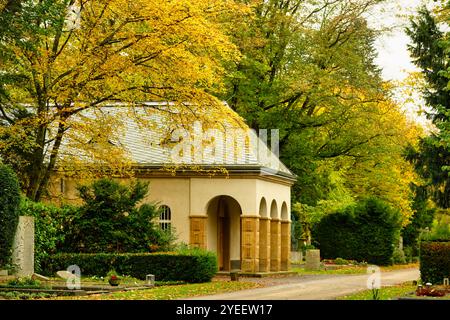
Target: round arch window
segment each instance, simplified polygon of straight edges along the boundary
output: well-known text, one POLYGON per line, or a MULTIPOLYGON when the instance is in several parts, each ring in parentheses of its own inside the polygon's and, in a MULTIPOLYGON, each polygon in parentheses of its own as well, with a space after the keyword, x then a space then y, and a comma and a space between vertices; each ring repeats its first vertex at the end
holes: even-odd
POLYGON ((170 230, 171 226, 171 210, 168 206, 164 205, 163 204, 160 208, 159 225, 162 230, 170 230))

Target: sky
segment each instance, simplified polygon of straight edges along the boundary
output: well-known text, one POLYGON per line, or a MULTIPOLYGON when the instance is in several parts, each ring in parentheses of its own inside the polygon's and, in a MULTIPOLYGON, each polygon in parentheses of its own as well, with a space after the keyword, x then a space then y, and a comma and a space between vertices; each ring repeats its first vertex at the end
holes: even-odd
POLYGON ((411 61, 407 48, 409 42, 409 38, 406 34, 404 30, 408 25, 409 20, 409 16, 414 14, 421 4, 431 2, 420 0, 391 0, 378 6, 369 18, 369 23, 376 28, 390 28, 377 39, 376 46, 379 55, 376 61, 383 69, 383 76, 385 80, 404 80, 409 72, 417 70, 411 61))
MULTIPOLYGON (((425 4, 430 8, 433 3, 432 0, 390 0, 376 7, 368 18, 369 24, 373 27, 382 29, 387 28, 377 40, 375 44, 378 54, 376 62, 382 69, 382 75, 385 80, 400 81, 404 80, 410 72, 418 71, 411 61, 407 46, 410 41, 409 37, 405 34, 405 29, 409 24, 409 17, 415 13, 419 7, 425 4)), ((416 92, 413 96, 412 102, 404 103, 404 107, 408 117, 412 119, 426 127, 431 125, 424 115, 418 114, 420 110, 424 109, 424 102, 421 98, 420 93, 416 92)), ((407 100, 403 97, 397 93, 395 97, 401 101, 407 100)))

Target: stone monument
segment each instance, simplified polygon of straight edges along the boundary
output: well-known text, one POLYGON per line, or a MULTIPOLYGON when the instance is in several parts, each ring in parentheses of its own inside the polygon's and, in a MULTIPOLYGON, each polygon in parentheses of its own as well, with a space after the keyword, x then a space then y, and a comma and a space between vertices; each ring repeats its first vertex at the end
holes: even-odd
POLYGON ((32 276, 34 273, 34 217, 26 216, 20 216, 15 237, 14 239, 13 246, 12 262, 15 267, 16 271, 16 275, 20 277, 28 276, 32 276))
POLYGON ((306 251, 306 256, 305 261, 306 259, 305 269, 308 270, 320 270, 320 250, 316 249, 311 249, 306 251))

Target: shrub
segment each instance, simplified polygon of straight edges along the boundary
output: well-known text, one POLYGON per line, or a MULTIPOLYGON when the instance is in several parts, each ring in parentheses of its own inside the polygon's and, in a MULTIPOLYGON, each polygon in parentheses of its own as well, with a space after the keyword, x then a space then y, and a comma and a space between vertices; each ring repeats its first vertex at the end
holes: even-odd
POLYGON ((413 261, 414 256, 413 255, 414 250, 413 247, 409 246, 405 246, 403 252, 404 250, 405 259, 407 263, 412 263, 413 261))
POLYGON ((147 274, 154 274, 156 280, 161 281, 209 282, 217 271, 217 258, 214 253, 202 250, 196 249, 194 250, 184 250, 180 252, 166 253, 131 253, 117 254, 109 253, 87 254, 67 254, 65 253, 52 255, 45 260, 44 266, 45 274, 51 275, 60 270, 66 270, 69 265, 79 265, 82 276, 106 276, 110 270, 115 270, 118 274, 128 275, 140 279, 145 279, 147 274))
POLYGON ((64 231, 62 228, 62 222, 64 217, 70 209, 69 207, 58 208, 52 205, 46 204, 39 202, 34 202, 24 197, 21 201, 19 209, 21 215, 35 217, 35 248, 34 255, 35 269, 38 273, 42 271, 41 266, 41 261, 47 257, 48 255, 56 253, 57 247, 62 241, 64 238, 64 231))
POLYGON ((405 264, 407 263, 405 253, 403 250, 397 247, 394 250, 392 257, 392 263, 395 264, 405 264))
POLYGON ((345 265, 349 264, 349 261, 345 259, 339 257, 334 260, 334 264, 339 265, 345 265))
POLYGON ((8 281, 7 284, 8 286, 21 288, 37 288, 41 287, 41 283, 39 280, 33 279, 30 277, 26 277, 22 278, 16 278, 8 281))
POLYGON ((420 240, 429 241, 445 241, 450 240, 450 224, 443 220, 439 221, 435 220, 433 223, 431 231, 427 232, 421 234, 420 240))
POLYGON ((17 227, 19 217, 19 213, 18 209, 20 200, 20 186, 16 175, 10 167, 2 164, 0 164, 0 268, 5 267, 10 264, 10 262, 12 251, 12 246, 17 227))
POLYGON ((353 206, 349 206, 342 210, 324 217, 319 223, 314 233, 318 241, 322 258, 333 259, 340 257, 349 260, 366 261, 373 264, 383 265, 387 265, 391 264, 395 246, 397 245, 401 226, 400 219, 400 213, 382 201, 376 198, 368 198, 359 202, 353 206))
POLYGON ((450 278, 450 241, 422 241, 420 245, 420 268, 421 278, 423 283, 431 282, 433 284, 442 284, 444 278, 450 278))
POLYGON ((160 211, 156 204, 147 203, 137 207, 138 203, 145 198, 148 191, 148 184, 137 182, 130 186, 123 185, 110 179, 101 179, 88 186, 83 186, 78 189, 84 204, 73 212, 72 216, 68 218, 65 224, 65 239, 61 248, 61 252, 80 252, 84 253, 113 252, 142 252, 170 250, 175 237, 173 231, 162 231, 152 220, 159 216, 160 211))

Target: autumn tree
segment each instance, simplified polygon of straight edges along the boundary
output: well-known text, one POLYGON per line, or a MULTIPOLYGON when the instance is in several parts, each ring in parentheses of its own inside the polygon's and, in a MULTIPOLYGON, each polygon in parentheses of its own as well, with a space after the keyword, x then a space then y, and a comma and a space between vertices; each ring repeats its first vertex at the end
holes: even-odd
POLYGON ((235 42, 243 52, 243 58, 237 64, 228 78, 228 89, 224 97, 247 121, 254 128, 280 128, 280 154, 283 161, 298 177, 293 190, 293 199, 296 210, 309 212, 312 221, 317 221, 323 215, 364 196, 373 195, 379 196, 403 212, 405 222, 411 214, 409 184, 413 176, 412 168, 401 156, 406 135, 411 142, 415 139, 415 129, 391 98, 390 87, 381 78, 380 71, 374 61, 377 54, 373 44, 379 32, 370 27, 365 18, 372 8, 383 1, 334 1, 330 0, 314 1, 287 0, 283 1, 256 1, 253 20, 235 34, 235 42))
MULTIPOLYGON (((1 10, 0 25, 4 27, 0 35, 0 153, 3 160, 20 170, 22 186, 29 198, 37 200, 42 197, 58 159, 62 158, 61 148, 70 131, 73 141, 86 148, 92 159, 100 159, 103 166, 120 161, 126 156, 109 143, 122 119, 135 114, 131 112, 120 118, 102 113, 101 106, 119 102, 132 108, 145 101, 170 101, 174 105, 152 106, 155 111, 167 114, 168 122, 173 115, 214 119, 228 117, 229 112, 212 93, 220 92, 225 63, 238 59, 238 51, 227 36, 228 25, 226 17, 239 16, 244 10, 244 5, 237 5, 231 0, 194 1, 188 0, 155 1, 105 0, 24 0, 13 10, 1 10), (86 116, 86 112, 101 116, 97 122, 86 116)), ((10 4, 15 1, 3 1, 2 4, 10 4)))

